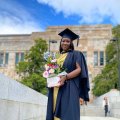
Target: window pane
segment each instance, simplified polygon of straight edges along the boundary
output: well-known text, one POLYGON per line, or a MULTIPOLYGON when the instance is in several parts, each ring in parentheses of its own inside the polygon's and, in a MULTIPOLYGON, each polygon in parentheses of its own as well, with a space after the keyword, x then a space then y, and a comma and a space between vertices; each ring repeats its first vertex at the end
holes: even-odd
POLYGON ((19 53, 16 53, 15 64, 18 64, 19 60, 19 53))
POLYGON ((86 61, 87 61, 87 53, 88 52, 84 51, 82 52, 84 56, 86 61))
POLYGON ((3 63, 4 58, 4 54, 2 53, 0 53, 0 65, 4 64, 3 63))
POLYGON ((104 65, 104 52, 102 51, 100 51, 100 65, 104 65))
POLYGON ((94 53, 94 66, 98 66, 98 52, 96 50, 94 53))
POLYGON ((9 54, 10 53, 6 53, 5 56, 5 64, 8 64, 9 54))
POLYGON ((21 57, 20 61, 24 61, 24 53, 21 53, 21 57))

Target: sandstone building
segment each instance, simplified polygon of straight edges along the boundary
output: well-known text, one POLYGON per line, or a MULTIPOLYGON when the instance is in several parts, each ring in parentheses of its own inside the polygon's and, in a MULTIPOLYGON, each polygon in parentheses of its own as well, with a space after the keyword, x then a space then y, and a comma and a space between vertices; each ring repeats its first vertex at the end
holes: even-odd
POLYGON ((15 70, 15 65, 20 61, 24 60, 24 53, 29 50, 32 45, 34 45, 34 40, 37 38, 42 38, 46 40, 47 40, 49 47, 50 51, 58 51, 60 39, 61 39, 58 35, 59 32, 66 28, 70 28, 72 30, 80 36, 80 39, 78 47, 76 47, 76 40, 74 44, 75 45, 75 49, 78 50, 82 51, 87 61, 89 71, 89 75, 90 81, 98 74, 99 74, 106 63, 105 59, 106 57, 105 52, 105 48, 112 36, 112 26, 110 25, 84 25, 82 26, 51 26, 46 29, 46 31, 42 32, 34 32, 30 34, 26 34, 0 35, 0 72, 5 74, 10 77, 14 79, 17 79, 17 76, 15 70), (52 42, 53 40, 57 42, 53 43, 52 42))

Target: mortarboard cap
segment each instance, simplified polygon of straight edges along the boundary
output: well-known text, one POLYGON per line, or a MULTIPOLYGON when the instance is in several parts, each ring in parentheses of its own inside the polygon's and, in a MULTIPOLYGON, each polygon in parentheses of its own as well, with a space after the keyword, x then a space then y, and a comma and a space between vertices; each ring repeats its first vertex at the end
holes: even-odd
POLYGON ((63 38, 68 38, 72 40, 72 41, 76 39, 77 39, 77 47, 79 43, 79 35, 76 34, 69 29, 67 27, 66 29, 59 33, 58 35, 59 35, 63 38))

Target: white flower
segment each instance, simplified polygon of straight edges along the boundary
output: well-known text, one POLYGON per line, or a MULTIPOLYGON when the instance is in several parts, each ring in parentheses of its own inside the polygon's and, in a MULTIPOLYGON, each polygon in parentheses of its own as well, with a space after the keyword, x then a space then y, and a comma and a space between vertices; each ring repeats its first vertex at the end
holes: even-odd
POLYGON ((46 63, 45 66, 45 70, 48 70, 49 69, 49 65, 48 67, 46 63))
POLYGON ((54 69, 50 69, 49 72, 50 74, 51 72, 51 74, 55 72, 55 70, 54 69))
POLYGON ((57 59, 54 59, 50 61, 53 63, 57 62, 57 59))

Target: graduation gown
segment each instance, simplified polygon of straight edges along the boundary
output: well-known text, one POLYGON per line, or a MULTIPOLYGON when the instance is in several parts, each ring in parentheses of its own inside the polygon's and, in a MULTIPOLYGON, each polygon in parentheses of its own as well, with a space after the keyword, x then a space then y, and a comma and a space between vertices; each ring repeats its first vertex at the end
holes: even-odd
POLYGON ((62 120, 80 120, 80 108, 79 98, 83 98, 85 102, 86 101, 89 101, 89 97, 88 93, 90 89, 89 90, 89 85, 88 72, 86 62, 83 54, 79 51, 76 51, 72 50, 74 51, 69 51, 65 60, 63 64, 63 67, 66 68, 67 72, 68 73, 69 73, 76 69, 76 62, 80 65, 81 69, 80 75, 77 76, 77 77, 67 80, 64 85, 59 88, 58 94, 56 102, 56 107, 54 113, 53 110, 53 88, 49 88, 48 97, 47 112, 46 116, 46 120, 54 120, 54 115, 62 120))

